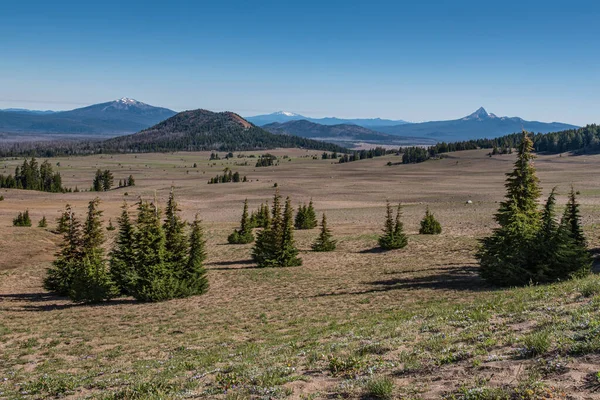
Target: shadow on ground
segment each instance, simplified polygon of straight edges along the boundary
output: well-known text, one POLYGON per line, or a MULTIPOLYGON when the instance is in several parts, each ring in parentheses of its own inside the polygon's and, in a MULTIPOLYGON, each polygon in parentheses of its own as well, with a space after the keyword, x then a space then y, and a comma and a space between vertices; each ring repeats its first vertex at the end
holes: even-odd
POLYGON ((94 304, 76 303, 70 302, 69 298, 59 296, 45 292, 37 292, 35 293, 0 294, 0 310, 5 311, 51 311, 82 307, 100 307, 115 306, 125 304, 140 303, 132 298, 125 298, 113 299, 109 301, 94 304), (11 302, 26 302, 29 304, 11 306, 11 302))
MULTIPOLYGON (((428 289, 441 290, 470 291, 475 292, 496 290, 496 288, 486 283, 479 275, 479 267, 471 265, 464 265, 447 268, 442 268, 433 270, 438 272, 423 276, 413 277, 400 277, 382 280, 378 280, 369 282, 363 282, 370 288, 364 290, 350 291, 344 291, 320 294, 312 297, 319 297, 362 294, 391 291, 394 290, 409 290, 428 289)), ((432 272, 432 270, 420 270, 422 271, 400 271, 392 274, 405 275, 413 273, 425 273, 432 272)))

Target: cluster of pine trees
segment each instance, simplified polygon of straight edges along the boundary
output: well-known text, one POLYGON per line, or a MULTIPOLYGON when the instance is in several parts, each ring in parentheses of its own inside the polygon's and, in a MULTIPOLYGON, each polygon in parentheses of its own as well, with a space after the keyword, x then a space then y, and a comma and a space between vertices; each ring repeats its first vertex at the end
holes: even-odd
POLYGON ((322 159, 326 160, 327 159, 332 159, 336 160, 338 157, 338 153, 336 152, 331 153, 325 152, 323 152, 321 158, 322 159))
POLYGON ((133 176, 134 175, 129 175, 129 177, 122 180, 120 178, 118 188, 127 187, 135 186, 135 180, 133 176))
POLYGON ((52 167, 46 159, 40 166, 34 157, 29 162, 26 158, 20 167, 16 167, 14 176, 9 174, 7 176, 0 174, 0 188, 11 188, 29 190, 35 190, 49 192, 64 192, 68 191, 62 185, 62 179, 59 172, 54 172, 52 167))
POLYGON ((24 212, 19 212, 17 216, 13 220, 13 226, 24 227, 31 227, 32 225, 28 209, 24 212))
POLYGON ((259 267, 285 267, 298 266, 302 264, 302 260, 298 256, 298 250, 295 245, 293 231, 293 210, 290 197, 286 198, 285 205, 282 211, 281 196, 277 190, 273 200, 270 225, 260 231, 257 235, 256 242, 252 251, 252 257, 257 263, 259 267))
POLYGON ((392 207, 388 200, 386 208, 386 215, 383 232, 378 241, 380 247, 385 250, 390 250, 404 248, 408 243, 408 238, 404 231, 403 224, 401 220, 402 214, 402 209, 401 204, 398 204, 395 219, 394 216, 392 207))
POLYGON ((314 229, 317 225, 316 214, 314 208, 312 198, 308 205, 304 204, 298 207, 298 210, 294 222, 294 227, 299 230, 314 229))
POLYGON ((101 192, 102 191, 106 191, 110 190, 113 185, 114 180, 114 176, 110 170, 105 170, 103 171, 99 169, 96 172, 91 189, 91 191, 101 192))
POLYGON ((161 212, 156 204, 140 200, 137 205, 137 219, 132 223, 125 203, 117 224, 119 231, 112 250, 106 258, 103 246, 105 241, 101 218, 102 212, 98 208, 100 200, 96 198, 89 203, 87 216, 83 226, 69 205, 59 220, 58 231, 64 233, 64 240, 44 283, 45 288, 60 295, 65 295, 78 302, 100 302, 122 295, 129 295, 141 301, 159 301, 201 294, 207 290, 208 284, 203 263, 206 257, 204 246, 203 232, 197 215, 191 226, 191 232, 186 234, 186 222, 181 219, 178 206, 171 191, 164 218, 161 224, 161 212))
POLYGON ((552 190, 542 211, 538 207, 538 202, 541 192, 533 163, 533 143, 527 133, 523 132, 518 149, 518 155, 513 171, 507 174, 506 186, 507 190, 506 199, 501 204, 495 218, 499 225, 491 236, 483 239, 477 255, 481 266, 481 276, 493 284, 508 286, 550 282, 588 274, 591 267, 591 260, 581 225, 578 205, 575 190, 571 188, 568 203, 560 221, 556 218, 556 190, 552 190))
POLYGON ((268 154, 261 155, 258 159, 256 163, 255 167, 266 167, 270 166, 277 165, 278 160, 277 157, 271 154, 267 153, 268 154))
POLYGON ((234 172, 230 169, 227 166, 224 170, 223 175, 217 175, 216 177, 212 178, 208 181, 208 184, 227 183, 231 182, 235 183, 242 182, 247 182, 247 177, 244 175, 242 179, 238 171, 234 172))
MULTIPOLYGON (((257 262, 259 267, 284 267, 301 265, 302 261, 298 256, 298 250, 295 246, 293 234, 294 228, 293 210, 290 197, 286 199, 285 205, 282 210, 281 197, 276 190, 270 212, 267 204, 261 204, 257 211, 249 215, 248 210, 248 203, 245 199, 240 228, 229 235, 228 240, 229 244, 245 244, 253 242, 255 238, 253 228, 262 228, 256 236, 256 242, 252 251, 252 257, 257 262)), ((336 247, 336 242, 333 238, 330 230, 327 226, 325 213, 321 225, 321 233, 311 247, 315 251, 333 251, 336 247)), ((298 213, 304 215, 310 207, 314 216, 314 210, 311 199, 310 206, 302 206, 298 213)), ((305 227, 300 229, 311 229, 316 227, 316 220, 312 228, 305 227)))

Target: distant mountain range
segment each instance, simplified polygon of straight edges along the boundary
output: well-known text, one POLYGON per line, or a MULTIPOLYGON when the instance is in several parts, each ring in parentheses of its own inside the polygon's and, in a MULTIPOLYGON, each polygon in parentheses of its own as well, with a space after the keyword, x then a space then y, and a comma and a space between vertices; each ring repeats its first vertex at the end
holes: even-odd
MULTIPOLYGON (((324 125, 354 124, 377 132, 408 138, 421 138, 436 141, 459 141, 484 138, 492 138, 526 130, 538 133, 545 133, 577 128, 577 126, 558 122, 549 123, 534 121, 527 121, 518 117, 500 117, 489 113, 482 107, 473 113, 465 117, 454 120, 411 123, 400 120, 396 121, 380 119, 343 119, 333 118, 315 119, 288 112, 282 112, 246 118, 251 122, 271 130, 283 128, 271 123, 286 123, 292 121, 303 120, 324 125)), ((311 132, 320 132, 313 127, 303 133, 295 129, 296 134, 303 136, 310 137, 311 132)), ((289 132, 293 131, 292 125, 287 127, 289 132)), ((332 137, 336 137, 338 133, 330 132, 332 137)))
POLYGON ((413 145, 430 145, 435 144, 436 140, 410 137, 404 137, 382 133, 358 125, 350 124, 325 125, 306 120, 294 120, 283 123, 276 122, 265 125, 261 128, 273 133, 294 135, 302 137, 342 144, 345 146, 350 146, 357 143, 384 144, 395 144, 399 146, 408 144, 413 145))
POLYGON ((156 107, 127 98, 122 99, 67 111, 54 112, 17 109, 0 110, 0 132, 11 133, 90 134, 119 135, 136 132, 151 126, 176 114, 176 112, 165 108, 156 107))
POLYGON ((500 117, 489 113, 482 107, 473 113, 460 119, 443 121, 436 121, 389 126, 371 126, 372 129, 393 135, 423 137, 448 142, 487 138, 493 138, 524 130, 539 133, 545 133, 577 128, 577 126, 558 122, 547 123, 535 121, 527 121, 518 117, 500 117))
POLYGON ((237 114, 230 112, 212 112, 207 110, 199 109, 179 113, 147 129, 132 135, 120 136, 92 145, 96 148, 108 152, 148 152, 212 150, 227 151, 237 151, 296 147, 301 148, 334 151, 345 151, 342 147, 329 143, 288 135, 274 134, 252 124, 237 114))
MULTIPOLYGON (((488 113, 483 107, 468 116, 454 120, 411 123, 401 120, 394 120, 375 118, 370 119, 312 118, 290 112, 281 111, 271 114, 249 117, 245 120, 257 126, 263 126, 271 132, 288 134, 345 144, 360 141, 377 144, 405 145, 430 144, 439 141, 449 142, 485 138, 492 138, 518 132, 523 129, 538 133, 545 133, 577 128, 573 125, 557 122, 548 123, 535 121, 527 121, 518 117, 501 117, 488 113)), ((17 138, 31 135, 38 137, 57 135, 88 136, 119 136, 141 131, 175 115, 177 112, 164 108, 156 107, 128 98, 122 99, 67 111, 48 111, 17 109, 0 110, 0 140, 12 136, 17 138)))
POLYGON ((409 122, 401 120, 390 120, 377 118, 365 119, 345 119, 333 117, 319 118, 312 118, 286 111, 281 111, 270 114, 246 117, 247 120, 258 126, 262 126, 273 123, 283 123, 292 121, 303 120, 316 123, 323 125, 332 125, 349 124, 374 127, 379 126, 387 126, 405 124, 409 122))

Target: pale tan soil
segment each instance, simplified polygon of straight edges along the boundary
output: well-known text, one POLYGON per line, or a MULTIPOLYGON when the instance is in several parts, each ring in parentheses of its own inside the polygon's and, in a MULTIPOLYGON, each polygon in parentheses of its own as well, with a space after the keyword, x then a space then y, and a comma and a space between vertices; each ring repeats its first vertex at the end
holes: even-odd
MULTIPOLYGON (((51 159, 68 187, 89 188, 97 168, 112 170, 117 181, 133 174, 137 186, 100 193, 87 192, 58 194, 2 189, 5 200, 0 203, 0 330, 6 326, 11 332, 1 337, 0 352, 13 366, 0 369, 0 385, 10 371, 17 371, 23 379, 33 379, 51 358, 61 358, 60 371, 78 373, 100 364, 131 371, 136 360, 167 360, 177 346, 204 350, 247 343, 271 343, 264 336, 276 337, 278 342, 310 340, 307 332, 335 323, 342 325, 432 304, 467 304, 495 292, 477 276, 474 254, 478 238, 489 233, 494 226, 493 215, 504 195, 504 173, 510 170, 514 155, 488 157, 485 150, 450 154, 447 158, 416 165, 385 166, 388 161, 399 162, 398 157, 391 156, 343 164, 320 159, 320 152, 282 149, 270 153, 291 156, 274 167, 254 168, 255 158, 208 161, 210 153, 111 155, 51 159), (140 196, 151 200, 155 195, 163 206, 173 185, 185 219, 191 220, 197 212, 204 222, 208 246, 209 293, 202 296, 156 304, 139 304, 130 299, 116 300, 105 306, 74 306, 68 301, 47 294, 40 284, 61 238, 50 232, 65 203, 70 203, 82 218, 88 201, 98 195, 106 223, 110 217, 115 225, 124 199, 133 205, 140 196), (248 198, 251 209, 272 198, 274 182, 283 196, 290 196, 296 205, 313 199, 318 213, 325 212, 334 235, 340 242, 334 253, 314 253, 309 251, 318 230, 295 232, 304 266, 285 269, 255 269, 249 259, 251 245, 227 246, 225 237, 237 226, 243 201, 248 198), (411 241, 406 249, 384 253, 372 251, 381 228, 386 200, 404 205, 404 222, 411 241), (427 237, 417 235, 419 223, 427 204, 445 229, 441 236, 427 237), (251 182, 207 185, 207 181, 227 167, 248 177, 251 182), (29 228, 12 228, 12 217, 28 208, 35 226, 29 228), (18 350, 31 337, 39 342, 31 351, 18 350), (37 223, 44 214, 49 219, 49 229, 37 228, 37 223), (55 340, 61 341, 52 352, 43 346, 55 340), (118 348, 114 361, 106 355, 118 348)), ((545 194, 558 184, 561 205, 571 184, 579 191, 585 229, 592 247, 598 247, 600 212, 600 156, 551 156, 541 156, 536 163, 545 194)), ((507 360, 488 362, 477 372, 466 362, 442 366, 422 375, 393 375, 396 386, 418 398, 433 398, 471 382, 474 375, 490 377, 490 383, 499 385, 518 380, 529 361, 507 360)), ((285 384, 294 391, 289 398, 326 398, 342 391, 339 386, 345 379, 331 376, 321 365, 312 371, 304 365, 295 366, 304 379, 285 384)), ((600 370, 598 355, 588 355, 573 362, 568 373, 546 379, 575 398, 594 398, 595 394, 584 387, 586 375, 600 370)), ((381 357, 385 361, 395 362, 401 349, 413 349, 410 341, 381 357)), ((0 161, 0 173, 12 173, 21 160, 0 161)), ((214 382, 214 372, 202 377, 197 394, 214 382)), ((531 323, 509 326, 518 335, 531 330, 531 323)), ((101 391, 80 389, 72 397, 97 394, 101 391)), ((378 343, 383 337, 367 336, 359 340, 378 343)), ((342 342, 353 335, 343 332, 338 339, 342 342)), ((336 337, 324 337, 323 342, 335 341, 336 337)), ((358 396, 356 391, 348 391, 350 397, 358 396)), ((108 231, 109 242, 116 235, 108 231)), ((265 354, 259 358, 266 359, 274 354, 265 354)), ((222 368, 224 359, 214 365, 222 368)))

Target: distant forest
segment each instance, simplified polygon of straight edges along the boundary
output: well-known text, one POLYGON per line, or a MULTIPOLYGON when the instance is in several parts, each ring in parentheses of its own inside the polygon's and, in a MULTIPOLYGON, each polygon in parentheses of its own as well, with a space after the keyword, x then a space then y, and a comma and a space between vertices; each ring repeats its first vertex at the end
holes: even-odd
MULTIPOLYGON (((535 151, 553 154, 565 152, 585 153, 600 152, 600 126, 593 124, 581 128, 543 134, 539 133, 531 135, 535 151)), ((506 153, 508 149, 516 148, 522 137, 522 133, 514 133, 493 139, 481 139, 450 143, 442 142, 428 148, 420 147, 411 147, 402 149, 403 157, 402 164, 419 163, 446 153, 465 150, 484 149, 491 149, 493 154, 506 153)))

